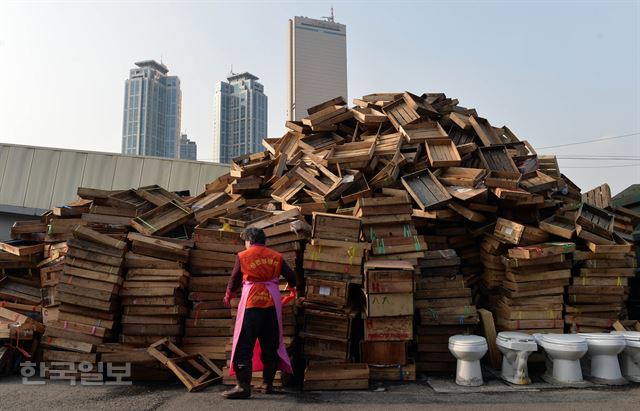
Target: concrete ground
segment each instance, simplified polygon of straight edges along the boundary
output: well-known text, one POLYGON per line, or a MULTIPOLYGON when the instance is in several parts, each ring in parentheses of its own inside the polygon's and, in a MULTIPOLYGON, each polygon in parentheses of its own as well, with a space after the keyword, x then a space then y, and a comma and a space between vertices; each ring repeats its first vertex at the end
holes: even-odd
POLYGON ((110 386, 72 386, 62 381, 48 382, 43 385, 23 385, 20 377, 0 378, 0 410, 10 410, 14 411, 39 409, 54 410, 119 410, 175 410, 186 411, 251 409, 270 410, 365 410, 369 411, 386 410, 488 410, 492 411, 509 410, 604 410, 638 410, 640 406, 640 384, 611 388, 563 389, 546 389, 535 392, 520 391, 481 393, 437 393, 424 381, 400 385, 388 384, 372 387, 370 391, 338 392, 302 392, 291 390, 285 393, 272 395, 255 394, 251 400, 232 401, 221 398, 220 392, 226 388, 220 385, 209 387, 200 392, 190 393, 178 382, 150 384, 135 383, 131 386, 118 387, 110 386))

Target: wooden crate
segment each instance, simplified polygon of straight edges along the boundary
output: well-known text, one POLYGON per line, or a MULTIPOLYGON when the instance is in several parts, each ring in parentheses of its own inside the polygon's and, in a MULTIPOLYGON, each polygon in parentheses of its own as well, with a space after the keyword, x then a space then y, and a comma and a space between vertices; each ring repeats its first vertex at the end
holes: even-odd
POLYGON ((494 131, 492 125, 485 119, 480 117, 474 116, 469 117, 469 121, 484 146, 500 145, 504 143, 494 131))
POLYGON ((515 173, 508 171, 490 171, 486 178, 485 177, 484 183, 487 187, 498 188, 503 188, 513 190, 517 190, 520 182, 521 173, 515 173))
POLYGON ((172 193, 157 185, 152 185, 150 186, 145 186, 135 190, 138 195, 156 206, 159 206, 171 201, 175 201, 182 202, 181 197, 176 194, 172 193))
POLYGON ((537 193, 545 191, 552 189, 557 186, 557 180, 537 170, 536 172, 524 175, 519 183, 521 187, 531 193, 537 193))
POLYGON ((497 219, 494 234, 498 239, 511 244, 519 244, 522 236, 525 230, 525 226, 521 224, 502 218, 497 219))
POLYGON ((331 132, 327 132, 323 133, 315 133, 310 135, 306 135, 300 138, 298 144, 301 149, 314 153, 318 153, 322 151, 330 148, 336 145, 345 142, 343 138, 336 134, 331 132))
POLYGON ((382 317, 364 318, 364 337, 365 341, 407 341, 413 339, 413 315, 409 316, 393 317, 382 317))
POLYGON ((539 228, 549 233, 560 237, 566 239, 572 239, 576 232, 575 222, 569 218, 559 215, 555 214, 539 223, 539 228))
POLYGON ((606 211, 597 207, 591 205, 587 203, 582 203, 576 215, 575 223, 583 229, 610 240, 613 231, 614 225, 614 216, 606 211))
POLYGON ((393 317, 413 315, 414 311, 413 298, 413 293, 383 293, 369 294, 365 293, 365 314, 368 318, 377 317, 393 317))
POLYGON ((44 244, 35 242, 19 240, 7 240, 0 243, 0 249, 14 255, 21 256, 26 256, 41 253, 44 251, 44 244))
POLYGON ((582 194, 582 202, 592 205, 601 209, 607 209, 611 207, 611 192, 610 188, 608 184, 604 184, 600 186, 593 189, 582 194))
POLYGON ((376 126, 389 121, 388 117, 382 112, 377 110, 370 107, 356 107, 352 109, 354 118, 360 122, 366 125, 372 126, 376 126))
POLYGON ((319 390, 366 390, 369 386, 369 367, 365 364, 353 363, 355 364, 311 364, 306 368, 304 377, 303 388, 306 391, 319 390))
POLYGON ((422 210, 429 210, 440 207, 450 202, 453 198, 430 171, 425 169, 409 175, 402 177, 402 183, 407 190, 422 210))
POLYGON ((160 235, 170 231, 175 228, 191 220, 194 216, 194 212, 183 205, 175 201, 171 201, 131 220, 131 225, 138 231, 147 235, 160 235))
POLYGON ((305 337, 312 337, 324 339, 332 339, 342 341, 346 341, 351 337, 353 316, 350 312, 338 311, 330 311, 318 309, 305 308, 304 313, 304 331, 300 334, 305 337))
POLYGON ((313 220, 312 237, 319 238, 351 242, 358 242, 360 237, 360 229, 361 223, 359 218, 347 216, 315 212, 313 214, 313 220))
POLYGON ((438 122, 427 120, 423 120, 410 124, 406 124, 400 127, 400 131, 404 134, 409 144, 420 143, 433 139, 439 139, 448 138, 447 134, 438 122))
POLYGON ((367 141, 346 143, 342 145, 333 147, 330 151, 326 158, 328 164, 339 164, 341 168, 364 168, 368 164, 372 157, 375 149, 375 140, 369 140, 367 141))
POLYGON ((486 170, 482 169, 455 167, 449 167, 437 173, 434 173, 442 184, 449 186, 474 187, 482 180, 486 173, 486 170))
POLYGON ((571 253, 576 250, 576 245, 574 243, 564 242, 556 242, 554 243, 546 243, 529 246, 522 246, 509 249, 508 253, 509 257, 517 259, 537 259, 562 254, 571 253))
POLYGON ((509 155, 506 148, 503 146, 496 146, 494 147, 481 147, 479 150, 480 159, 488 170, 493 171, 510 172, 519 174, 519 171, 515 164, 509 155))
POLYGON ((114 207, 124 208, 141 209, 146 211, 152 208, 154 205, 144 198, 139 195, 136 190, 131 189, 122 191, 112 194, 108 196, 108 204, 114 207))
POLYGON ((368 364, 385 365, 407 365, 408 357, 407 343, 404 341, 363 341, 361 347, 361 357, 363 362, 368 364))
POLYGON ((364 289, 367 294, 383 293, 412 293, 414 289, 413 279, 414 275, 414 270, 413 265, 405 261, 399 260, 374 260, 365 263, 365 285, 364 289))
POLYGON ((370 380, 377 381, 395 381, 399 382, 412 381, 416 381, 416 364, 408 364, 401 366, 396 365, 390 366, 384 366, 369 364, 370 380))
POLYGON ((232 226, 244 228, 255 224, 264 219, 271 217, 273 213, 265 210, 249 207, 241 210, 227 215, 218 219, 223 223, 227 223, 232 226))
POLYGON ((345 176, 351 175, 353 179, 353 183, 341 194, 341 199, 343 204, 349 204, 354 202, 361 198, 366 198, 371 196, 372 191, 368 185, 367 180, 363 174, 359 172, 356 172, 349 170, 346 171, 345 176))
POLYGON ((326 361, 330 360, 336 362, 347 362, 349 357, 350 348, 350 344, 348 340, 340 340, 323 338, 312 336, 308 336, 301 332, 301 336, 303 339, 303 355, 306 360, 311 361, 326 361))
POLYGON ((336 281, 310 277, 305 278, 305 301, 321 304, 325 304, 337 307, 343 307, 347 305, 349 296, 349 281, 336 281))
POLYGON ((420 114, 412 106, 406 97, 406 95, 402 95, 404 96, 382 107, 382 111, 389 119, 394 126, 399 130, 402 126, 415 122, 421 118, 420 114))
POLYGON ((425 141, 426 149, 430 165, 435 168, 442 167, 455 167, 461 165, 461 158, 453 142, 448 138, 444 139, 430 139, 425 141))

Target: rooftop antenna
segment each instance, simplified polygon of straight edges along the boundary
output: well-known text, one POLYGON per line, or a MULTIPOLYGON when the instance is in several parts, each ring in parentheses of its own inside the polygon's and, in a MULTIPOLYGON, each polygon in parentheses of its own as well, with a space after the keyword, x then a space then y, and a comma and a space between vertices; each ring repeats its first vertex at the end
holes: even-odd
POLYGON ((326 19, 329 22, 335 23, 334 14, 334 10, 332 5, 330 11, 330 16, 323 16, 322 18, 326 19))
POLYGON ((161 64, 163 64, 163 57, 161 53, 161 64))

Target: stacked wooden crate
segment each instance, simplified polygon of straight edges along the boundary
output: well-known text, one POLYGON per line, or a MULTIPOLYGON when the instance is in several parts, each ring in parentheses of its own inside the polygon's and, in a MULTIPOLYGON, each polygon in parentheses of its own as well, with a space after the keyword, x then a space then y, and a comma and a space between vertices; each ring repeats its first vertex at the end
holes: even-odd
POLYGON ((187 327, 181 348, 189 354, 200 352, 221 366, 225 365, 229 359, 228 351, 233 333, 233 321, 230 309, 224 306, 223 301, 230 275, 236 259, 237 253, 245 249, 244 242, 240 237, 241 229, 227 225, 223 227, 217 219, 212 219, 199 224, 194 231, 194 248, 191 253, 190 264, 191 277, 188 298, 191 305, 186 323, 187 327))
POLYGON ((57 286, 57 294, 60 304, 57 320, 47 321, 46 329, 41 342, 46 348, 42 355, 47 366, 51 365, 49 373, 57 372, 55 362, 85 363, 82 368, 74 368, 78 377, 96 376, 102 372, 97 368, 99 359, 95 353, 95 347, 113 336, 118 317, 118 292, 123 281, 123 270, 124 256, 127 246, 125 241, 113 238, 82 226, 75 226, 72 230, 73 238, 68 240, 68 251, 64 261, 63 273, 57 286))
POLYGON ((511 248, 503 259, 506 270, 506 279, 499 295, 492 296, 491 305, 496 317, 496 323, 498 331, 517 331, 529 333, 544 332, 562 333, 564 329, 563 314, 563 298, 565 287, 569 285, 572 263, 572 254, 575 249, 575 244, 567 242, 558 242, 511 248))
POLYGON ((362 284, 362 261, 366 247, 360 244, 360 218, 354 217, 314 212, 312 238, 304 253, 304 262, 305 278, 319 278, 343 281, 354 284, 362 284))
POLYGON ((44 244, 25 240, 16 239, 0 242, 0 302, 4 301, 9 302, 23 304, 32 307, 37 307, 36 311, 40 309, 42 297, 40 289, 41 285, 38 267, 37 264, 42 260, 44 249, 44 244))
POLYGON ((303 356, 308 363, 328 361, 333 362, 348 362, 355 347, 352 343, 353 323, 358 313, 357 309, 350 305, 350 295, 353 291, 352 284, 362 285, 362 259, 368 244, 360 242, 360 218, 314 212, 311 244, 307 245, 304 255, 305 281, 305 296, 302 304, 304 317, 303 330, 300 334, 303 342, 303 356))
POLYGON ((174 341, 179 341, 183 334, 183 321, 187 311, 185 293, 190 275, 186 268, 192 241, 150 236, 137 233, 129 233, 128 237, 132 245, 131 251, 126 254, 127 275, 119 295, 123 306, 122 329, 119 342, 136 346, 147 346, 163 337, 168 337, 174 341))
POLYGON ((414 287, 414 265, 409 262, 400 260, 375 260, 367 261, 364 265, 364 311, 363 315, 365 331, 365 335, 361 350, 362 354, 362 362, 369 364, 370 378, 377 380, 415 380, 416 374, 415 364, 409 362, 409 344, 413 339, 412 327, 414 311, 413 295, 414 287), (398 331, 402 324, 406 327, 406 332, 398 331), (385 332, 380 327, 384 327, 395 331, 385 332))
POLYGON ((508 250, 507 244, 501 241, 492 234, 485 234, 482 239, 480 245, 480 250, 483 266, 482 283, 484 294, 488 295, 492 294, 501 287, 506 278, 506 270, 502 259, 508 250))
POLYGON ((415 303, 419 316, 419 323, 415 331, 415 337, 417 344, 417 353, 416 364, 418 372, 433 372, 452 371, 455 367, 455 359, 448 351, 448 339, 451 335, 472 333, 479 320, 476 308, 472 301, 471 289, 467 287, 460 271, 460 259, 454 249, 436 249, 425 252, 425 256, 419 263, 421 273, 420 277, 416 282, 415 303))
POLYGON ((618 244, 612 245, 596 244, 592 242, 587 242, 589 251, 577 251, 574 256, 575 264, 574 273, 567 291, 567 300, 565 321, 570 330, 577 332, 593 332, 610 331, 616 321, 620 320, 624 326, 632 325, 633 321, 629 322, 625 316, 625 305, 629 292, 628 282, 630 278, 634 277, 637 265, 635 254, 632 250, 632 245, 618 238, 618 244))

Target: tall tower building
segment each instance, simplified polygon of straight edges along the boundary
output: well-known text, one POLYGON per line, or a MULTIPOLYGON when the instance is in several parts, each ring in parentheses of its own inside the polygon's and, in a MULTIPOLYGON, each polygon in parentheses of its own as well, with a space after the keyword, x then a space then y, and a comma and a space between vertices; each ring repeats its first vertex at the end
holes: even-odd
POLYGON ((227 78, 227 82, 221 81, 216 84, 214 107, 214 115, 213 162, 228 164, 235 157, 261 150, 261 140, 267 136, 267 106, 268 100, 265 94, 263 85, 257 81, 258 77, 246 72, 239 74, 232 74, 227 78))
POLYGON ((122 153, 126 154, 175 158, 179 157, 179 143, 181 124, 181 98, 180 81, 177 76, 166 76, 169 70, 165 65, 152 60, 148 60, 134 63, 137 67, 130 70, 129 78, 125 82, 125 90, 122 139, 122 153))
POLYGON ((197 144, 195 141, 189 140, 187 134, 181 134, 179 145, 180 149, 179 158, 186 160, 197 160, 197 144))
POLYGON ((288 120, 299 120, 307 115, 308 108, 341 95, 347 102, 347 66, 346 43, 346 26, 335 22, 332 15, 325 20, 319 20, 302 17, 295 17, 289 21, 289 67, 288 120))

